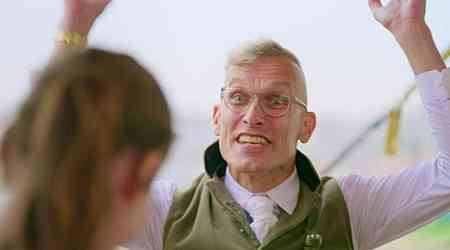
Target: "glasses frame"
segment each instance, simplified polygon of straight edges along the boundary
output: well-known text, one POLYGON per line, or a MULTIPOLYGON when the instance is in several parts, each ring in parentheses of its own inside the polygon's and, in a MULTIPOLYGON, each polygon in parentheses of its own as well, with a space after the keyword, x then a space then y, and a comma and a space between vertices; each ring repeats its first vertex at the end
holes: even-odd
MULTIPOLYGON (((294 95, 285 95, 290 98, 289 99, 289 103, 288 107, 282 114, 274 116, 267 113, 264 108, 260 106, 260 107, 264 114, 270 117, 281 117, 285 115, 289 112, 292 103, 294 103, 304 108, 307 113, 308 109, 306 103, 304 102, 298 97, 294 95)), ((222 100, 223 100, 225 105, 231 112, 239 113, 235 111, 229 106, 225 100, 224 96, 224 92, 230 89, 237 89, 229 86, 225 87, 222 87, 220 91, 220 96, 222 100)), ((260 93, 250 92, 246 91, 253 97, 253 99, 251 103, 247 105, 246 110, 242 112, 247 112, 248 108, 254 100, 257 100, 257 105, 260 105, 258 95, 262 95, 260 93)))

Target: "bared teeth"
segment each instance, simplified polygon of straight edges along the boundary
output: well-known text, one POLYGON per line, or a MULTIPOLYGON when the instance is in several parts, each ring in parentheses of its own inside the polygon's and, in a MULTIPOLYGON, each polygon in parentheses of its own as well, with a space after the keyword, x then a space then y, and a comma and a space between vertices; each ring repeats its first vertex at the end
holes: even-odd
POLYGON ((264 145, 270 143, 263 137, 257 136, 245 135, 241 135, 238 140, 241 143, 257 144, 261 144, 264 145))

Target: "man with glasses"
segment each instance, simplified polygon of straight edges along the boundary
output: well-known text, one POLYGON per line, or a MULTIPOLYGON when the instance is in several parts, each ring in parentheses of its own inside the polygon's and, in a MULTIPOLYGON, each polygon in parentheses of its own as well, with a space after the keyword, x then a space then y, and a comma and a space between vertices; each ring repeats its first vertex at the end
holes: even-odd
MULTIPOLYGON (((148 204, 147 226, 136 240, 126 245, 133 250, 171 249, 372 249, 402 236, 448 212, 450 207, 450 74, 439 54, 424 19, 426 0, 393 0, 384 5, 378 0, 368 0, 375 19, 392 33, 405 53, 416 76, 417 83, 435 138, 438 142, 439 152, 433 160, 413 166, 396 175, 379 178, 348 176, 336 179, 325 177, 320 179, 308 158, 297 149, 297 143, 308 143, 316 125, 316 115, 307 109, 307 96, 304 76, 299 62, 295 55, 272 40, 261 40, 241 46, 232 52, 226 65, 226 81, 220 93, 220 102, 213 107, 213 120, 214 130, 219 139, 205 151, 205 174, 201 176, 186 191, 177 191, 173 184, 162 182, 153 189, 148 204)), ((91 26, 110 0, 66 0, 66 10, 63 25, 63 32, 58 44, 60 50, 84 45, 91 26)))

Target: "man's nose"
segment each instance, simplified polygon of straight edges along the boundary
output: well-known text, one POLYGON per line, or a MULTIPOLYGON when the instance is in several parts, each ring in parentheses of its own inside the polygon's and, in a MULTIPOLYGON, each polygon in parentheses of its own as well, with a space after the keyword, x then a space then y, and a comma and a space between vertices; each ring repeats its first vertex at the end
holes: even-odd
POLYGON ((243 118, 243 122, 251 127, 255 127, 262 126, 264 123, 264 115, 263 111, 262 111, 257 98, 254 98, 254 99, 249 105, 243 118))

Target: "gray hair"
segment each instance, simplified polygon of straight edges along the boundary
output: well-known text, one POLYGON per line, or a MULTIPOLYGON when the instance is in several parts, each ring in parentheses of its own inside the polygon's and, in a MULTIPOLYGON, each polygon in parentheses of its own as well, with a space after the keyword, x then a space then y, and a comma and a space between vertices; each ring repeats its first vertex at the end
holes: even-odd
POLYGON ((300 62, 296 56, 292 52, 285 48, 275 41, 271 39, 266 38, 262 38, 253 41, 249 41, 239 46, 232 50, 228 57, 226 64, 225 69, 227 69, 231 66, 240 66, 252 64, 254 62, 260 57, 264 57, 279 56, 287 58, 293 62, 301 68, 300 62))

